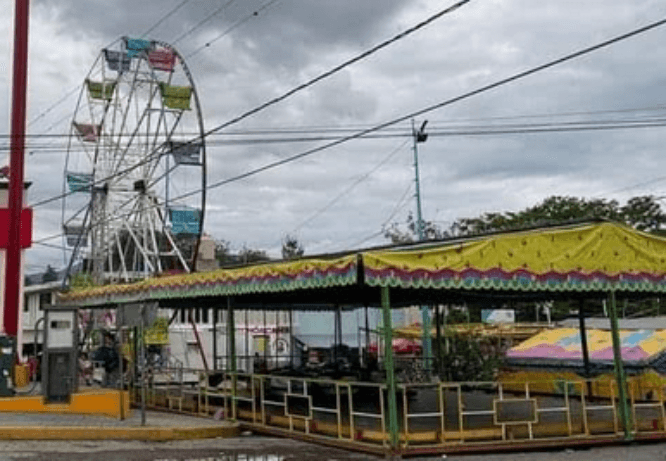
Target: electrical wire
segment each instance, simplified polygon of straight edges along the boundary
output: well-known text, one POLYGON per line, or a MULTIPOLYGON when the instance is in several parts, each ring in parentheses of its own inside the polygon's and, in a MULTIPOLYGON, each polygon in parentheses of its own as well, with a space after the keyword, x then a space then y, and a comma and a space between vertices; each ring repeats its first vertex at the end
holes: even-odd
MULTIPOLYGON (((324 79, 329 77, 349 66, 400 40, 421 29, 438 19, 456 10, 472 0, 462 0, 451 6, 437 12, 426 19, 425 20, 364 52, 324 73, 263 104, 206 132, 201 136, 189 140, 186 144, 192 144, 201 141, 210 135, 239 122, 255 114, 284 100, 324 79)), ((147 155, 146 159, 133 165, 124 170, 115 174, 125 174, 152 161, 159 151, 155 150, 147 155)), ((66 192, 48 199, 32 205, 33 207, 42 206, 55 201, 60 200, 71 194, 66 192)), ((96 181, 92 186, 104 184, 111 177, 96 181)))
POLYGON ((343 197, 353 190, 357 186, 367 179, 383 166, 405 147, 408 141, 405 141, 398 147, 391 152, 376 165, 349 185, 331 200, 323 207, 313 213, 297 225, 291 232, 291 234, 295 234, 303 227, 311 222, 323 213, 329 209, 343 197))
MULTIPOLYGON (((229 178, 215 182, 207 186, 209 190, 256 175, 263 172, 276 168, 359 138, 393 125, 409 120, 500 87, 558 65, 572 60, 662 26, 666 23, 666 19, 662 19, 599 43, 512 75, 508 77, 483 86, 453 98, 448 99, 375 126, 341 138, 318 147, 307 150, 229 178)), ((221 127, 228 126, 229 122, 211 131, 216 131, 221 127)))
POLYGON ((206 132, 203 137, 222 130, 264 110, 323 80, 360 61, 423 28, 444 16, 455 11, 473 0, 461 0, 453 5, 437 12, 414 26, 367 50, 302 84, 295 87, 285 93, 262 104, 206 132))
POLYGON ((193 57, 203 50, 211 46, 215 42, 226 36, 236 29, 250 20, 257 17, 259 13, 266 9, 280 0, 270 0, 261 6, 257 10, 246 16, 237 21, 224 31, 203 45, 193 51, 193 52, 186 56, 188 59, 193 57))
MULTIPOLYGON (((408 114, 343 137, 328 143, 262 166, 223 180, 208 185, 207 190, 213 189, 234 182, 238 181, 312 155, 380 130, 459 102, 519 80, 531 75, 602 49, 662 26, 666 23, 666 19, 661 19, 604 41, 520 72, 452 98, 431 105, 408 114)), ((252 114, 258 111, 284 99, 296 92, 292 90, 279 97, 274 99, 245 114, 252 114)), ((204 137, 232 124, 248 116, 244 114, 207 132, 204 137)), ((309 86, 310 82, 320 81, 323 75, 330 76, 333 71, 329 71, 305 84, 295 87, 302 89, 309 86)), ((202 191, 193 191, 171 199, 175 200, 186 198, 202 191)), ((455 9, 466 2, 459 2, 455 9)), ((345 63, 357 62, 356 58, 345 63)), ((49 201, 57 200, 62 197, 56 197, 49 201)), ((371 49, 376 51, 381 45, 371 49)), ((41 205, 49 202, 42 200, 41 205)), ((334 68, 339 70, 342 65, 334 68)), ((403 32, 397 36, 404 36, 403 32)), ((360 55, 367 56, 367 52, 360 55)), ((414 31, 415 27, 408 30, 414 31)))
POLYGON ((388 217, 380 226, 380 230, 350 245, 351 248, 356 248, 375 238, 384 234, 386 230, 385 227, 397 214, 400 211, 408 204, 407 199, 413 187, 411 180, 408 186, 402 194, 393 210, 388 217))
MULTIPOLYGON (((44 117, 53 110, 68 99, 79 90, 80 86, 78 86, 68 91, 64 96, 36 116, 28 123, 28 127, 32 125, 39 120, 44 117)), ((155 23, 145 32, 141 35, 144 37, 154 30, 165 21, 191 0, 183 0, 183 1, 167 13, 155 23)), ((106 46, 107 48, 118 42, 115 39, 113 42, 106 46)), ((71 118, 71 112, 68 118, 71 118)))
POLYGON ((163 23, 166 20, 174 14, 185 5, 192 0, 184 0, 171 10, 160 19, 151 27, 140 36, 144 38, 163 23))
POLYGON ((187 31, 179 36, 172 42, 174 45, 201 27, 223 11, 237 0, 229 0, 221 6, 198 23, 187 31))

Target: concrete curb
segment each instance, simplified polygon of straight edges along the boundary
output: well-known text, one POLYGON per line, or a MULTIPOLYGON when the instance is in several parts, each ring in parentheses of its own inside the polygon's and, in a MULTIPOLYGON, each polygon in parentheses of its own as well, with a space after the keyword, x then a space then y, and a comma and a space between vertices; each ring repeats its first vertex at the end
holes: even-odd
POLYGON ((238 436, 240 432, 240 424, 228 424, 217 424, 213 426, 187 427, 157 427, 153 426, 139 427, 95 427, 73 426, 0 426, 0 440, 122 440, 163 441, 214 438, 226 438, 238 436))

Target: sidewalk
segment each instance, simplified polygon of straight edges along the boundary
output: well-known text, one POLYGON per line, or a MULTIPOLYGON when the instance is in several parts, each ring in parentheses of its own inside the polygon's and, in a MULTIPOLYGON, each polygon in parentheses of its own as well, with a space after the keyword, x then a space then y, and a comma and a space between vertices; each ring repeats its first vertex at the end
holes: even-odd
POLYGON ((123 420, 103 416, 47 413, 0 413, 0 440, 135 440, 158 441, 227 437, 238 436, 240 431, 238 424, 222 421, 217 421, 212 418, 201 418, 192 416, 154 411, 146 411, 146 426, 141 426, 141 411, 133 408, 130 417, 123 420))

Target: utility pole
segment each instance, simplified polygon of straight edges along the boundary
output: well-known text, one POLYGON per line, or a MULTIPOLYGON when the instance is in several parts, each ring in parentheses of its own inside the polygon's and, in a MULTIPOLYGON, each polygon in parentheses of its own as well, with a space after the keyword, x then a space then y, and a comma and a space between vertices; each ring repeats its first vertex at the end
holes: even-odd
MULTIPOLYGON (((416 210, 417 214, 416 227, 418 240, 421 241, 425 240, 425 230, 422 216, 422 212, 420 190, 420 183, 418 161, 418 144, 426 142, 428 135, 424 132, 428 121, 424 121, 418 131, 416 129, 414 119, 412 119, 413 152, 414 156, 415 186, 416 210)), ((432 367, 431 321, 429 307, 425 306, 421 306, 422 324, 422 344, 424 364, 425 371, 429 374, 432 367)))
POLYGON ((27 227, 31 227, 31 222, 22 219, 25 215, 23 202, 24 180, 24 164, 26 109, 28 51, 29 0, 16 0, 15 5, 14 44, 12 92, 12 107, 10 169, 8 202, 9 224, 6 253, 4 301, 4 331, 8 336, 17 337, 19 328, 19 309, 21 294, 21 257, 22 247, 27 246, 24 241, 27 227))

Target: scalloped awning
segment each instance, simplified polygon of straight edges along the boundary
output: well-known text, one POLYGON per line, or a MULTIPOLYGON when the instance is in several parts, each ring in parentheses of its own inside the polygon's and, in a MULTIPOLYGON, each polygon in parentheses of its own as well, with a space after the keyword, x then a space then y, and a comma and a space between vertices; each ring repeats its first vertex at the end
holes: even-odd
MULTIPOLYGON (((349 293, 346 301, 364 296, 362 288, 384 286, 407 289, 451 289, 469 291, 481 290, 509 293, 587 292, 615 291, 654 293, 666 292, 666 239, 614 223, 603 222, 589 224, 506 233, 442 243, 422 244, 411 248, 391 249, 349 254, 338 258, 307 258, 294 261, 278 262, 207 272, 152 278, 134 284, 112 285, 64 294, 60 302, 84 305, 95 305, 150 300, 279 293, 347 286, 360 289, 349 293), (358 263, 359 255, 362 262, 362 275, 358 263)), ((418 294, 405 292, 401 304, 417 302, 418 294)), ((273 301, 267 296, 266 303, 273 301)))
POLYGON ((312 289, 351 285, 357 283, 357 255, 348 255, 337 259, 305 259, 293 261, 270 263, 230 269, 221 269, 213 271, 153 278, 130 284, 109 285, 65 294, 61 297, 61 303, 86 304, 119 303, 150 299, 187 298, 281 292, 305 289, 312 289))
POLYGON ((522 292, 557 291, 563 292, 594 291, 666 292, 666 239, 615 223, 603 222, 584 225, 508 233, 463 240, 455 243, 433 246, 424 246, 417 249, 366 252, 362 255, 365 281, 368 285, 420 289, 506 290, 522 292))

